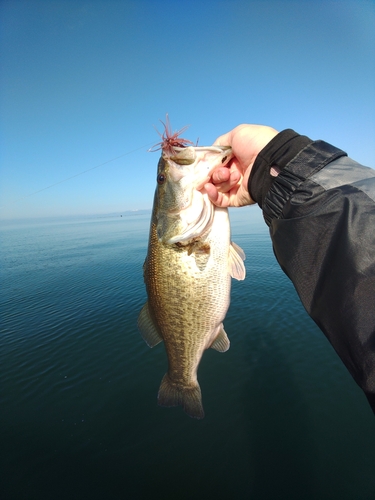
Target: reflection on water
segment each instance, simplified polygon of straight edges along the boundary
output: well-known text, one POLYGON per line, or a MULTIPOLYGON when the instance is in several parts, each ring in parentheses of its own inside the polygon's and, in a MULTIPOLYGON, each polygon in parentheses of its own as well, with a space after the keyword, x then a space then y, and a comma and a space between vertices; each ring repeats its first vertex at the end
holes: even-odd
POLYGON ((158 408, 155 397, 167 365, 163 345, 148 349, 136 330, 137 315, 146 298, 141 271, 148 238, 149 212, 115 217, 41 221, 3 224, 1 228, 1 272, 0 399, 1 498, 8 499, 195 499, 200 498, 303 499, 362 499, 375 497, 375 433, 373 415, 366 401, 317 327, 306 315, 290 283, 275 263, 266 227, 256 207, 231 212, 233 240, 246 250, 247 280, 233 283, 232 302, 224 325, 232 343, 229 352, 222 354, 209 349, 204 355, 199 371, 206 416, 201 422, 188 418, 180 408, 158 408))

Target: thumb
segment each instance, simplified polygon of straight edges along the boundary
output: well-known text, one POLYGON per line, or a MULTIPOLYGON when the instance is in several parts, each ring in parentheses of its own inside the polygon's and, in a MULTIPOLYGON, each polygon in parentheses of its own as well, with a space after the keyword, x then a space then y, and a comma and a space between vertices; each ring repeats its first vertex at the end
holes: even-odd
POLYGON ((231 138, 230 133, 227 133, 220 136, 214 141, 213 145, 222 146, 230 146, 231 144, 231 138))

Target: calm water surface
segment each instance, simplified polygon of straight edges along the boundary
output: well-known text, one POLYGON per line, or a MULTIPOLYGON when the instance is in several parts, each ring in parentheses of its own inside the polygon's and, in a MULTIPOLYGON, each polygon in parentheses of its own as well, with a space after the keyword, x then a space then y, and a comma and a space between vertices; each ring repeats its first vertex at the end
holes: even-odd
POLYGON ((289 280, 282 273, 274 259, 268 233, 258 208, 231 211, 233 238, 246 252, 246 282, 233 282, 232 302, 224 325, 232 343, 228 353, 206 352, 200 366, 199 375, 206 416, 201 422, 190 418, 179 408, 159 408, 156 402, 157 390, 167 367, 163 344, 149 350, 136 329, 137 316, 146 298, 141 269, 146 251, 150 214, 140 213, 110 217, 1 223, 0 444, 1 466, 0 498, 6 500, 83 499, 318 499, 375 499, 375 419, 365 399, 318 328, 306 314, 289 280))

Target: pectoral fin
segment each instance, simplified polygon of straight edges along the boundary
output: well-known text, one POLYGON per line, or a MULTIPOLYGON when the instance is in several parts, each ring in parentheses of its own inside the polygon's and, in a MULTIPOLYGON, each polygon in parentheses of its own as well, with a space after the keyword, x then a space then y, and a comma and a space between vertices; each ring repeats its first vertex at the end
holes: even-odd
POLYGON ((245 267, 243 262, 246 258, 243 250, 238 245, 233 242, 231 242, 229 254, 229 267, 230 273, 232 277, 238 280, 244 280, 246 273, 245 267))
POLYGON ((212 343, 210 347, 220 352, 225 352, 229 349, 230 345, 230 342, 225 331, 223 327, 223 324, 221 324, 219 330, 219 332, 215 339, 212 343))
POLYGON ((154 323, 149 311, 148 302, 146 302, 141 311, 139 315, 137 325, 141 335, 149 347, 153 347, 159 343, 163 340, 159 332, 157 327, 154 323))

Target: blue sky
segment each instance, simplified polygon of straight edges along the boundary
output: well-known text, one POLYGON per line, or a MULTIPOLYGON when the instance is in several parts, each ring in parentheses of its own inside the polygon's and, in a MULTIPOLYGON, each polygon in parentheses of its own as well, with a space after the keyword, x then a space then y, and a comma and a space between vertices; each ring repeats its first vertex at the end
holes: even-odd
POLYGON ((152 204, 158 153, 148 153, 147 149, 159 140, 153 125, 162 130, 160 121, 168 111, 173 131, 190 124, 184 137, 208 146, 218 136, 241 123, 269 124, 279 130, 291 128, 314 139, 323 139, 345 150, 353 159, 375 168, 375 2, 367 0, 343 1, 309 1, 193 0, 171 1, 145 0, 123 1, 3 0, 0 4, 1 56, 0 97, 1 101, 0 218, 11 218, 105 213, 150 208, 152 204), (86 170, 90 170, 65 182, 59 182, 86 170))

